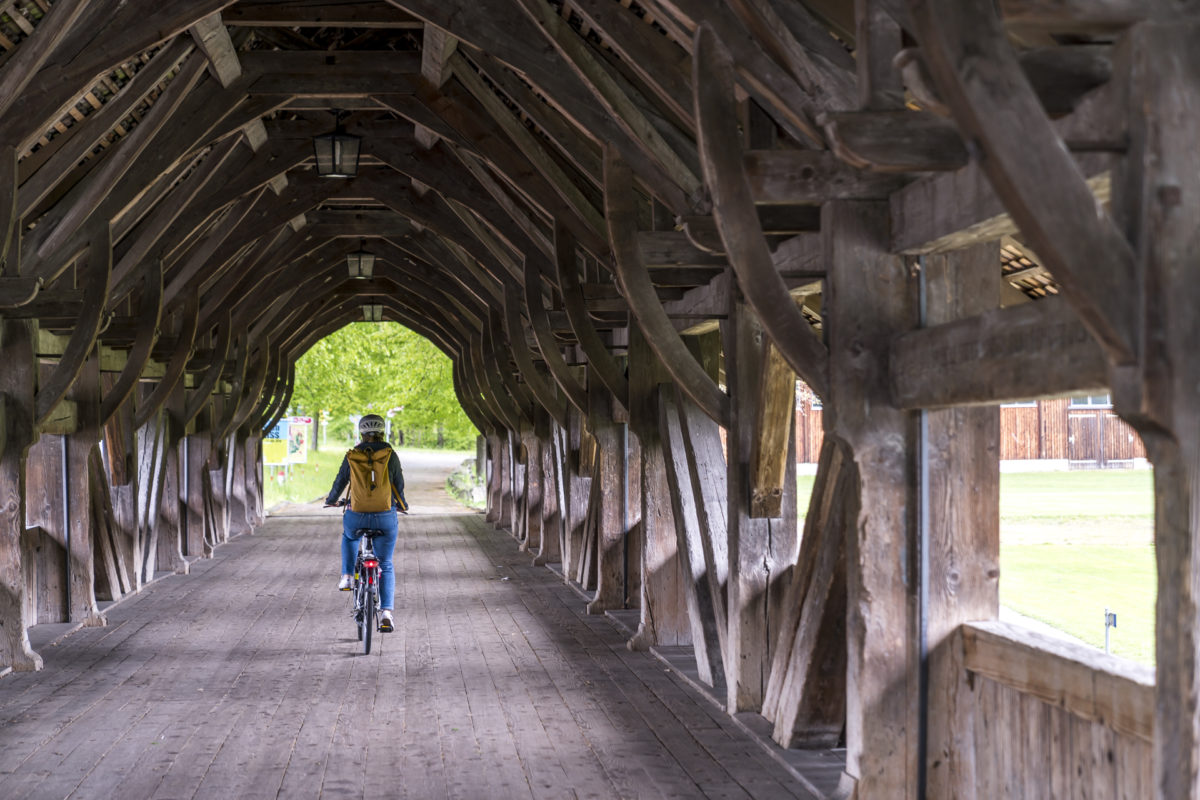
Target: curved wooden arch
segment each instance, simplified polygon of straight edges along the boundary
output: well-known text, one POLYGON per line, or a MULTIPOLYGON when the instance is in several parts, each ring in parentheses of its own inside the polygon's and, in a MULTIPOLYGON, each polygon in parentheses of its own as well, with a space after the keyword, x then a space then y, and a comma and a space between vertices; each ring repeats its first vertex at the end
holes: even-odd
POLYGON ((1081 172, 1050 121, 1015 56, 992 0, 909 0, 924 60, 941 98, 952 113, 964 137, 983 150, 979 164, 1029 244, 1060 283, 1069 302, 1113 364, 1129 364, 1137 357, 1134 296, 1128 289, 1134 277, 1136 256, 1122 232, 1098 203, 1081 172), (1011 121, 1020 120, 1021 136, 1011 137, 1011 121))
POLYGON ((758 315, 766 332, 792 369, 822 398, 828 399, 828 350, 800 312, 774 265, 762 230, 745 170, 734 102, 734 70, 731 57, 709 25, 703 22, 696 30, 693 65, 695 103, 702 168, 712 197, 714 214, 724 247, 743 294, 758 315))
POLYGON ((568 401, 582 413, 587 414, 586 390, 575 378, 565 360, 553 333, 548 314, 543 304, 541 275, 535 264, 527 257, 525 263, 525 274, 524 289, 526 310, 537 344, 550 373, 568 401))
POLYGON ((94 225, 90 232, 88 252, 88 280, 84 295, 89 299, 83 306, 83 311, 50 378, 37 392, 35 402, 35 425, 43 424, 70 389, 96 344, 110 285, 112 261, 111 235, 109 223, 105 221, 94 225))
POLYGON ((518 368, 533 394, 541 405, 560 426, 566 426, 566 401, 557 395, 553 388, 537 369, 525 338, 525 332, 520 313, 521 302, 519 290, 511 283, 505 283, 505 324, 511 349, 518 368))
POLYGON ((217 326, 217 340, 213 349, 213 361, 209 366, 199 386, 195 387, 191 399, 186 403, 182 425, 188 425, 211 400, 211 393, 224 371, 226 359, 235 337, 228 313, 224 323, 217 326))
POLYGON ((728 427, 730 418, 730 399, 706 373, 690 352, 675 329, 662 306, 642 260, 636 239, 637 223, 631 170, 612 150, 605 151, 605 197, 606 215, 620 282, 627 301, 652 348, 679 387, 713 420, 724 427, 728 427))
POLYGON ((621 406, 627 408, 629 401, 629 387, 624 370, 609 351, 597 332, 587 311, 586 302, 577 273, 575 240, 569 230, 556 222, 555 229, 555 256, 560 289, 569 323, 596 374, 621 406))
POLYGON ((161 262, 150 259, 143 264, 142 290, 138 308, 138 323, 133 346, 127 355, 126 362, 119 377, 102 401, 100 422, 105 425, 128 399, 137 384, 139 378, 149 360, 153 346, 157 340, 157 331, 162 315, 163 285, 161 262))

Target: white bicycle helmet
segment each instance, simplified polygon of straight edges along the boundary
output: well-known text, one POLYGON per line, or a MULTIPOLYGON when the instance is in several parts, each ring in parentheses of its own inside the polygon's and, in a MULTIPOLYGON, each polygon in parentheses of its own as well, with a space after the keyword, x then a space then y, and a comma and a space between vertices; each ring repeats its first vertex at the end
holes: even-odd
POLYGON ((380 415, 374 414, 369 414, 362 417, 358 424, 358 429, 360 436, 364 436, 373 433, 383 434, 385 430, 385 421, 380 415))

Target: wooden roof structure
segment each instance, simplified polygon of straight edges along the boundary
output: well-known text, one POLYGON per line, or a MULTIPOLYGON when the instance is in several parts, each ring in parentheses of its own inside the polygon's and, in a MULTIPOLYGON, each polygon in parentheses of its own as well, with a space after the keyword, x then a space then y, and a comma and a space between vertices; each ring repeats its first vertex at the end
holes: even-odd
POLYGON ((95 597, 136 591, 155 568, 177 568, 261 520, 261 436, 289 407, 296 358, 371 306, 427 337, 452 359, 458 399, 488 442, 490 518, 592 593, 591 609, 639 608, 638 646, 692 644, 701 679, 727 688, 729 710, 763 713, 781 745, 845 746, 844 793, 864 797, 998 797, 1025 769, 1047 782, 1078 755, 1063 743, 1039 766, 997 760, 996 748, 1016 747, 1021 703, 1047 703, 1118 754, 1088 773, 1139 796, 1200 798, 1200 558, 1200 370, 1195 262, 1200 163, 1191 133, 1200 119, 1199 8, 1167 0, 163 0, 153 5, 82 0, 0 2, 0 391, 4 399, 0 465, 0 664, 37 668, 24 631, 41 619, 101 621, 95 597), (1028 638, 998 623, 997 402, 1106 389, 1157 465, 1158 663, 1154 679, 1028 638), (804 533, 796 532, 788 434, 798 376, 824 400, 828 436, 804 533), (363 143, 356 177, 320 178, 312 143, 337 120, 363 143), (363 247, 377 256, 373 278, 351 278, 345 256, 363 247), (60 566, 37 560, 43 538, 69 553, 60 566))

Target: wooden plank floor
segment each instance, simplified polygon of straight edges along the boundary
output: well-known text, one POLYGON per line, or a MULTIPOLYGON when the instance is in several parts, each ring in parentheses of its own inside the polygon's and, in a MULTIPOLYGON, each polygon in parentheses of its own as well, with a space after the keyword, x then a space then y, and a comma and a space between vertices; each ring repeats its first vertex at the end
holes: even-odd
POLYGON ((362 657, 348 613, 348 595, 336 592, 339 518, 327 515, 272 517, 257 533, 221 546, 213 559, 193 563, 192 574, 162 579, 108 612, 108 628, 80 630, 43 651, 45 671, 0 677, 0 798, 306 798, 310 797, 511 798, 761 798, 812 797, 783 768, 759 749, 726 715, 649 654, 629 652, 609 619, 585 616, 581 600, 546 568, 534 568, 506 533, 494 531, 478 514, 427 513, 403 517, 397 555, 397 633, 379 637, 377 651, 362 657))

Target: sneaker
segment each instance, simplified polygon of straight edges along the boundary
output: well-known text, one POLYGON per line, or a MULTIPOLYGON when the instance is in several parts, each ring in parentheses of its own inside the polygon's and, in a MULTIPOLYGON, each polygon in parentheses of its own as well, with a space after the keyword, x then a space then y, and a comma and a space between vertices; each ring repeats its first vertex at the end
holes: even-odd
POLYGON ((352 587, 352 575, 342 575, 338 585, 338 591, 350 591, 352 587))
POLYGON ((394 628, 392 611, 384 609, 380 615, 379 628, 381 632, 393 632, 394 628))

